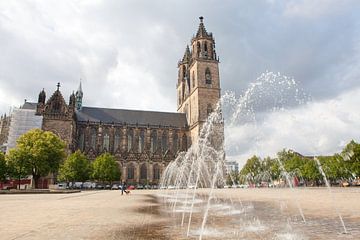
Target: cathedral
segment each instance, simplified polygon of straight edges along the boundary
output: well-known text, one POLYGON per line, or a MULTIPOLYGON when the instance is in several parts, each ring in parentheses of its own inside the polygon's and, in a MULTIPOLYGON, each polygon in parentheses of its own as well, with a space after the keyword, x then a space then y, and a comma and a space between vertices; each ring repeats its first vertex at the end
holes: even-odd
MULTIPOLYGON (((131 184, 158 184, 163 171, 170 161, 174 160, 178 153, 187 150, 192 143, 197 141, 202 126, 220 98, 220 82, 218 65, 219 61, 215 49, 215 41, 212 33, 206 31, 203 21, 203 17, 200 17, 200 23, 196 33, 191 40, 191 44, 186 47, 184 55, 178 63, 178 78, 176 87, 177 95, 177 112, 161 112, 105 108, 89 107, 83 104, 83 94, 81 82, 76 93, 71 94, 68 102, 66 102, 60 90, 60 83, 47 101, 46 93, 43 89, 39 95, 37 103, 26 102, 22 108, 34 109, 36 115, 42 117, 41 129, 53 132, 66 142, 68 154, 77 150, 82 151, 88 158, 92 160, 102 153, 108 152, 115 156, 121 170, 121 179, 131 184)), ((5 136, 5 131, 0 136, 5 136)))

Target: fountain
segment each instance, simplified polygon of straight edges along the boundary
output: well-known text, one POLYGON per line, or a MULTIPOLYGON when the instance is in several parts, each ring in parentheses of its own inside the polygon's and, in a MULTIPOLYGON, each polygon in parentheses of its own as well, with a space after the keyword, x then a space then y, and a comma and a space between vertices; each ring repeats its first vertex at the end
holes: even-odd
MULTIPOLYGON (((230 196, 225 200, 216 194, 217 190, 222 188, 226 185, 225 172, 225 155, 235 155, 242 146, 232 138, 237 133, 236 128, 241 125, 253 124, 255 146, 251 146, 254 153, 261 147, 258 143, 263 133, 256 128, 256 121, 266 121, 261 113, 268 111, 270 106, 271 111, 284 109, 289 106, 300 106, 307 103, 310 98, 299 88, 294 80, 278 73, 266 72, 255 81, 241 97, 237 98, 233 92, 225 92, 221 98, 216 108, 209 116, 200 133, 199 140, 190 147, 187 152, 180 153, 176 159, 168 165, 162 176, 161 187, 164 191, 162 196, 170 212, 179 214, 179 226, 188 238, 216 238, 238 239, 242 237, 250 239, 265 239, 261 236, 272 235, 272 239, 306 239, 303 235, 305 229, 316 228, 317 221, 307 221, 299 201, 299 193, 294 188, 289 174, 279 160, 279 165, 288 185, 293 193, 292 197, 301 217, 301 222, 290 216, 286 217, 286 223, 280 217, 283 213, 283 207, 275 211, 257 202, 235 201, 230 196), (260 218, 265 213, 273 220, 282 223, 274 225, 271 221, 262 222, 260 218), (225 222, 233 226, 229 227, 225 222), (296 225, 296 229, 292 224, 296 225)), ((260 178, 271 179, 269 173, 263 173, 260 178)), ((338 212, 345 234, 347 230, 339 212, 338 212)), ((327 182, 328 190, 331 191, 330 186, 327 182)), ((325 182, 326 177, 322 171, 325 182)), ((321 165, 318 166, 321 172, 321 165)), ((233 190, 229 189, 229 194, 233 190)))

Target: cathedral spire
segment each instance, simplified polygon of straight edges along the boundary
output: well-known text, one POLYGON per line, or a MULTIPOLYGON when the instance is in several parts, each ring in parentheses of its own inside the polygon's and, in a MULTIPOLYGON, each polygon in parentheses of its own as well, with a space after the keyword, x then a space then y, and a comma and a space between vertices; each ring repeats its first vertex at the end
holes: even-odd
POLYGON ((75 96, 76 100, 75 102, 76 110, 81 110, 82 106, 82 102, 83 94, 81 81, 80 79, 80 83, 77 91, 76 92, 75 96))
POLYGON ((183 63, 188 62, 190 61, 191 57, 191 55, 189 45, 187 45, 184 55, 182 61, 183 63))
POLYGON ((200 22, 196 36, 196 38, 209 37, 213 36, 212 35, 212 34, 207 32, 205 26, 203 22, 204 17, 202 16, 199 17, 200 21, 200 22))

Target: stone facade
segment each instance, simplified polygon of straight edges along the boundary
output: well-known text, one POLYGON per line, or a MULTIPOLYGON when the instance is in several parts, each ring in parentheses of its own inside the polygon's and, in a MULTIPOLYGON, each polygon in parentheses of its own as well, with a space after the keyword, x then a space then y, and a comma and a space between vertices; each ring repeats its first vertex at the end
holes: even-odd
POLYGON ((220 85, 219 70, 218 66, 219 60, 216 54, 215 47, 215 41, 212 34, 207 32, 203 22, 203 18, 200 16, 200 24, 197 33, 191 41, 191 51, 188 45, 187 47, 184 56, 178 63, 178 82, 177 86, 178 112, 186 113, 191 135, 192 142, 196 142, 200 133, 200 131, 209 114, 215 109, 220 98, 220 85))
MULTIPOLYGON (((178 113, 171 113, 117 109, 97 108, 83 106, 83 94, 81 84, 75 94, 71 94, 68 104, 64 99, 60 90, 60 84, 47 102, 44 89, 40 93, 36 107, 36 114, 42 116, 42 129, 53 132, 66 142, 68 154, 80 149, 91 161, 104 152, 108 152, 115 156, 122 173, 122 181, 126 181, 130 184, 158 184, 162 173, 170 161, 174 160, 179 152, 187 150, 191 143, 197 140, 202 125, 211 111, 215 108, 220 96, 220 87, 218 61, 215 50, 215 42, 211 33, 207 33, 201 17, 197 35, 192 39, 191 52, 188 46, 184 56, 179 63, 179 72, 177 88, 178 100, 178 113)), ((1 138, 4 131, 6 121, 1 118, 1 138)))

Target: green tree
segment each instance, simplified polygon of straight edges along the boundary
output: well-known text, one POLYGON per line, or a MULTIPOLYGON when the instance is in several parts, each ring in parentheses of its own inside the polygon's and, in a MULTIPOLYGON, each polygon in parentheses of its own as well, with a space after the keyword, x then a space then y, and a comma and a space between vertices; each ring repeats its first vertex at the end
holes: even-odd
POLYGON ((318 158, 321 164, 325 174, 329 181, 333 183, 340 179, 347 178, 351 177, 351 173, 348 169, 349 167, 340 154, 336 154, 332 156, 319 156, 318 158))
POLYGON ((8 172, 7 167, 7 163, 6 163, 4 154, 1 151, 0 154, 0 182, 6 180, 8 172))
POLYGON ((320 172, 318 168, 318 166, 314 159, 306 159, 306 160, 301 168, 302 176, 306 182, 307 181, 316 182, 317 186, 318 184, 320 182, 318 181, 323 179, 323 177, 320 172))
POLYGON ((112 155, 108 153, 105 153, 97 157, 93 163, 93 178, 100 181, 105 182, 110 182, 115 181, 120 179, 120 170, 118 165, 115 160, 115 159, 112 155))
POLYGON ((16 148, 10 151, 9 158, 10 166, 16 170, 19 176, 24 173, 33 175, 35 187, 38 185, 38 181, 40 177, 48 175, 50 173, 54 173, 58 170, 60 163, 65 157, 65 143, 57 136, 51 132, 38 129, 32 129, 18 138, 16 148))
POLYGON ((13 178, 18 179, 18 187, 20 190, 20 180, 28 176, 30 172, 30 166, 28 162, 23 158, 19 156, 19 151, 14 150, 16 149, 11 149, 9 153, 8 153, 6 157, 7 165, 8 175, 13 178))
POLYGON ((276 180, 280 178, 281 173, 280 166, 277 160, 278 159, 273 159, 269 157, 268 157, 266 158, 265 158, 262 164, 263 166, 262 168, 264 172, 267 172, 270 176, 272 180, 276 180))
POLYGON ((240 175, 242 179, 244 178, 251 181, 252 182, 256 182, 256 177, 260 175, 261 172, 262 174, 262 166, 261 159, 258 157, 254 155, 254 156, 247 160, 246 164, 243 167, 240 172, 240 175))
POLYGON ((227 174, 226 179, 226 184, 230 186, 234 185, 235 184, 239 184, 239 175, 237 171, 231 171, 231 172, 227 174))
POLYGON ((346 165, 351 173, 352 173, 353 177, 360 177, 360 144, 357 143, 353 140, 346 145, 341 154, 342 158, 343 158, 346 165))
POLYGON ((79 151, 79 150, 68 156, 68 157, 65 161, 60 167, 58 178, 61 181, 69 181, 71 182, 80 181, 82 182, 87 180, 90 178, 92 170, 91 165, 89 161, 84 154, 79 151))

